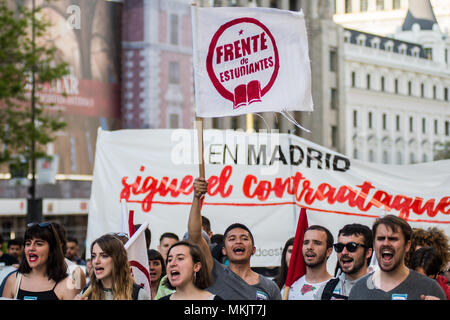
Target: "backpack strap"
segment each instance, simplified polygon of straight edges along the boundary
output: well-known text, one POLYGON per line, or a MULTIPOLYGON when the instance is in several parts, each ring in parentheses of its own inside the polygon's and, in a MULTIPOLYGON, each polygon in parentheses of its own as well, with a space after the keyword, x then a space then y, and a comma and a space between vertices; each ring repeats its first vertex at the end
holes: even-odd
POLYGON ((322 293, 321 300, 330 300, 333 295, 333 292, 335 288, 339 281, 339 278, 333 278, 327 282, 322 293))
POLYGON ((133 284, 132 295, 132 299, 134 300, 138 300, 139 296, 139 290, 143 289, 140 287, 142 286, 140 286, 135 283, 133 284))

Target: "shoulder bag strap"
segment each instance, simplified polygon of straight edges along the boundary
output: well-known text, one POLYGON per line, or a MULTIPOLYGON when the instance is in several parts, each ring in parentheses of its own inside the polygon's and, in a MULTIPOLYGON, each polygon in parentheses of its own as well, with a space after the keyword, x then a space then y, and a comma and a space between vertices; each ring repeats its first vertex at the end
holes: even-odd
POLYGON ((20 287, 20 285, 22 278, 22 274, 19 272, 17 272, 16 277, 15 286, 14 295, 14 299, 17 299, 18 292, 20 287))

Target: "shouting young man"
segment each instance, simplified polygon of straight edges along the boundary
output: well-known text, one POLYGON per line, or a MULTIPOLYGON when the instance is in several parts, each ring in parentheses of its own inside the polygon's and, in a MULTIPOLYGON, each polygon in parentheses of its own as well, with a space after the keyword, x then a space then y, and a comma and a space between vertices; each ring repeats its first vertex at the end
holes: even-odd
POLYGON ((200 199, 208 191, 208 182, 203 178, 197 178, 194 182, 194 196, 188 222, 188 228, 189 240, 199 245, 205 255, 209 271, 212 273, 213 281, 213 285, 207 289, 212 293, 220 296, 226 300, 281 300, 280 292, 275 282, 253 271, 250 266, 250 259, 256 250, 252 233, 244 224, 236 223, 231 225, 224 231, 224 246, 221 252, 227 256, 229 263, 228 267, 213 258, 209 246, 201 234, 202 228, 202 219, 200 209, 200 199))

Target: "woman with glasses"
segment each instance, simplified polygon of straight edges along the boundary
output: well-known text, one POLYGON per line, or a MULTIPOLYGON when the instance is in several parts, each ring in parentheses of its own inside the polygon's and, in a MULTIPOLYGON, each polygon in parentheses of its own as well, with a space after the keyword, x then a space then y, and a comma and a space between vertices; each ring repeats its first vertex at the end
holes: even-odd
POLYGON ((78 300, 151 300, 146 291, 134 282, 129 264, 126 250, 122 241, 116 235, 106 234, 95 240, 91 245, 91 253, 92 269, 89 288, 80 296, 75 297, 78 300))
POLYGON ((34 223, 28 224, 24 237, 24 249, 22 259, 17 273, 13 274, 7 279, 3 293, 3 297, 21 300, 72 300, 82 289, 76 289, 72 280, 67 274, 67 266, 65 262, 60 239, 52 223, 45 222, 43 223, 34 223))
POLYGON ((206 260, 202 252, 198 246, 188 241, 179 241, 171 246, 167 254, 166 265, 167 279, 165 285, 171 289, 175 289, 175 292, 160 299, 161 300, 224 300, 219 296, 215 295, 205 290, 212 284, 212 279, 210 274, 207 269, 206 260))

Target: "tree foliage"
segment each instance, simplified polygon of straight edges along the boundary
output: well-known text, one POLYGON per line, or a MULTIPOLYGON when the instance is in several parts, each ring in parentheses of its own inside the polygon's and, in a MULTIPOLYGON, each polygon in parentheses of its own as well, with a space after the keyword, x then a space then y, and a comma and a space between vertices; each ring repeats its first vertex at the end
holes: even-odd
POLYGON ((64 128, 66 124, 58 118, 58 114, 49 111, 39 103, 38 93, 42 88, 69 73, 68 65, 59 59, 56 48, 42 40, 50 24, 42 16, 40 7, 35 8, 34 12, 28 7, 21 5, 19 1, 11 2, 0 0, 0 163, 9 163, 12 169, 17 169, 39 158, 51 158, 44 152, 44 146, 54 140, 54 133, 64 128), (35 86, 34 123, 32 120, 32 71, 34 71, 35 86), (33 24, 35 37, 32 37, 33 24))

